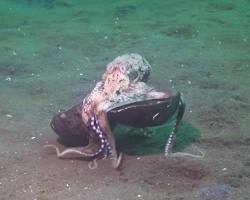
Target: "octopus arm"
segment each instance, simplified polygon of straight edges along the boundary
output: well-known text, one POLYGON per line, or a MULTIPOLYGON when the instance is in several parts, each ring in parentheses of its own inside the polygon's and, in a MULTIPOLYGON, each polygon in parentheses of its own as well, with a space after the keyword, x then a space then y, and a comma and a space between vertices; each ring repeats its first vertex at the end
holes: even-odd
POLYGON ((93 158, 98 155, 101 151, 101 150, 95 142, 90 139, 90 141, 88 145, 87 146, 79 147, 73 147, 67 148, 61 151, 58 146, 54 144, 50 144, 44 145, 44 148, 52 148, 56 150, 57 157, 60 158, 72 158, 72 156, 76 157, 85 158, 93 158))
POLYGON ((115 168, 119 168, 120 165, 122 160, 122 155, 121 153, 118 157, 117 149, 116 151, 115 139, 111 129, 109 123, 106 111, 99 111, 97 116, 99 124, 99 125, 101 129, 106 135, 108 141, 112 149, 111 150, 111 158, 113 159, 112 166, 115 168))

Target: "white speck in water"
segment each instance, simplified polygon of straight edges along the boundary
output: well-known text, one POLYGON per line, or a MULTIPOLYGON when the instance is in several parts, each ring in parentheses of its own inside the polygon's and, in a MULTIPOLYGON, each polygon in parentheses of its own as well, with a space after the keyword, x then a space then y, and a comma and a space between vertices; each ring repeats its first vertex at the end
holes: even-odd
POLYGON ((30 140, 33 140, 37 138, 34 136, 30 138, 32 139, 30 140))
POLYGON ((228 168, 223 168, 222 171, 226 171, 227 169, 228 168))
POLYGON ((60 46, 57 47, 59 48, 57 49, 62 50, 62 47, 60 46))
POLYGON ((10 77, 5 78, 6 81, 11 81, 13 79, 10 77))
POLYGON ((143 196, 140 194, 138 194, 137 197, 140 198, 143 196))
POLYGON ((6 114, 5 116, 9 118, 10 118, 14 117, 10 114, 6 114))
POLYGON ((104 36, 104 39, 107 40, 108 38, 108 36, 104 36))
POLYGON ((135 159, 139 160, 142 158, 138 157, 135 159))
POLYGON ((84 190, 90 189, 88 187, 84 187, 84 190))
POLYGON ((81 76, 83 76, 83 73, 78 74, 81 76))
POLYGON ((66 187, 69 188, 69 184, 67 182, 66 187))
POLYGON ((193 82, 189 81, 188 80, 188 84, 191 84, 193 82))
POLYGON ((189 112, 192 113, 193 112, 190 108, 189 112))
POLYGON ((168 81, 171 83, 174 81, 171 79, 168 81))

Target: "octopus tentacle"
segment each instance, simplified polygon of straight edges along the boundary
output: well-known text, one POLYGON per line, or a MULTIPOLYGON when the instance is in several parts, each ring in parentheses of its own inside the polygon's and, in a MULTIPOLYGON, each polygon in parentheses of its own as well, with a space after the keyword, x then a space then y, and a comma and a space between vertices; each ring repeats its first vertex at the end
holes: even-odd
POLYGON ((60 151, 58 146, 54 144, 47 144, 49 145, 44 145, 44 148, 54 148, 56 151, 57 157, 62 158, 67 158, 69 154, 70 155, 72 155, 73 154, 77 156, 82 156, 80 157, 87 158, 94 157, 96 154, 96 152, 92 153, 88 152, 88 154, 85 149, 83 148, 85 147, 74 147, 68 148, 62 151, 60 151))
POLYGON ((172 150, 174 143, 174 142, 176 138, 176 134, 177 132, 181 121, 185 110, 185 104, 181 98, 180 97, 179 108, 178 106, 178 111, 175 124, 173 129, 167 141, 165 148, 165 157, 170 156, 171 152, 172 154, 172 150))
MULTIPOLYGON (((112 165, 116 170, 121 164, 122 158, 122 154, 118 156, 116 148, 115 139, 111 130, 107 116, 107 113, 103 111, 98 113, 100 114, 97 116, 99 120, 99 124, 102 130, 106 133, 107 139, 107 141, 105 142, 109 142, 108 144, 110 145, 110 151, 111 149, 113 150, 109 152, 111 153, 111 157, 113 160, 112 165)), ((109 146, 107 147, 108 149, 109 147, 109 146)))
POLYGON ((116 170, 117 168, 118 170, 121 165, 123 157, 123 153, 120 153, 118 157, 114 163, 113 162, 113 166, 116 170))
MULTIPOLYGON (((69 148, 61 152, 60 151, 58 147, 56 145, 52 144, 47 144, 49 145, 44 145, 44 148, 54 148, 56 151, 58 157, 61 158, 65 158, 66 155, 69 154, 75 153, 76 155, 80 155, 85 157, 87 155, 85 154, 80 150, 78 149, 80 148, 69 148)), ((89 162, 88 166, 90 170, 91 169, 96 169, 98 167, 97 160, 97 159, 92 160, 94 161, 89 162)), ((90 156, 89 153, 88 156, 90 156)))
POLYGON ((177 119, 174 127, 170 135, 166 144, 165 152, 165 156, 168 157, 190 157, 194 159, 203 159, 205 155, 205 153, 199 149, 197 147, 198 155, 193 154, 184 152, 180 152, 172 153, 172 148, 174 143, 175 137, 176 139, 176 134, 178 130, 179 125, 184 113, 185 109, 185 104, 184 104, 182 99, 181 98, 179 105, 177 116, 177 119))
POLYGON ((103 133, 100 126, 99 127, 99 123, 95 115, 91 117, 91 124, 90 122, 93 131, 96 133, 100 140, 101 144, 100 153, 102 153, 103 154, 105 158, 109 156, 111 153, 112 152, 111 147, 105 135, 105 133, 103 133))
POLYGON ((173 157, 189 157, 195 159, 203 159, 205 157, 205 153, 197 147, 194 145, 192 146, 196 148, 195 149, 197 153, 195 154, 183 152, 176 152, 171 154, 170 156, 173 157))
POLYGON ((71 155, 79 156, 83 158, 91 158, 95 157, 101 152, 100 148, 98 147, 99 149, 97 149, 97 145, 96 144, 90 136, 89 143, 87 146, 79 147, 71 147, 66 149, 62 151, 60 151, 58 146, 54 144, 50 144, 44 145, 44 148, 54 148, 56 151, 57 157, 62 158, 66 158, 70 155, 73 156, 71 155))

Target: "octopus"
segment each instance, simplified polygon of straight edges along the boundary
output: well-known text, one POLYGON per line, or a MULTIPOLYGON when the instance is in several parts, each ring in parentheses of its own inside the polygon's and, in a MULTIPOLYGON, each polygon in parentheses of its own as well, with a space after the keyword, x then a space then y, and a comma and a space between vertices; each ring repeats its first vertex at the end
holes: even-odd
POLYGON ((115 138, 112 130, 117 124, 121 124, 137 128, 142 128, 162 125, 175 115, 176 121, 171 133, 166 141, 165 152, 165 156, 170 156, 178 129, 185 110, 185 105, 179 92, 173 93, 167 90, 159 90, 147 84, 151 70, 151 67, 147 60, 138 54, 126 54, 116 58, 112 62, 107 65, 106 70, 103 74, 100 81, 96 83, 95 87, 90 93, 86 95, 82 102, 66 111, 59 113, 52 118, 51 125, 52 129, 59 135, 59 142, 67 147, 62 152, 57 145, 49 144, 44 146, 55 148, 58 158, 66 158, 76 156, 94 161, 88 166, 94 169, 97 165, 96 160, 103 158, 110 158, 112 161, 112 166, 117 170, 121 165, 123 156, 122 152, 118 152, 116 146, 115 138))

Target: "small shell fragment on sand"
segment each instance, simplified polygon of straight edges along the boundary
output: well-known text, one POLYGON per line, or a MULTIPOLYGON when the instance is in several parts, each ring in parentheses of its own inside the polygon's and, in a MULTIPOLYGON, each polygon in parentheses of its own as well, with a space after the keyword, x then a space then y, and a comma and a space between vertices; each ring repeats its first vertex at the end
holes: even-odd
POLYGON ((5 116, 9 118, 10 118, 14 117, 10 114, 6 114, 5 116))

